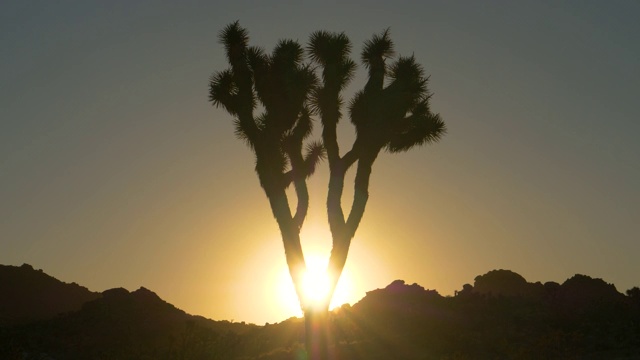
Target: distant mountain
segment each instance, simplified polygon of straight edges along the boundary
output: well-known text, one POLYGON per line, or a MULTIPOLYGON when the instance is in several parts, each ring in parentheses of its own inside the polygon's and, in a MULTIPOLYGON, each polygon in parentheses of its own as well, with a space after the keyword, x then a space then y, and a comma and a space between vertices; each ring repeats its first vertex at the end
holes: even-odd
POLYGON ((36 270, 30 265, 24 263, 21 267, 0 265, 0 326, 18 325, 40 320, 52 319, 60 314, 79 310, 84 303, 99 298, 101 294, 90 291, 86 288, 74 283, 65 283, 46 274, 41 270, 36 270))
POLYGON ((612 284, 583 275, 576 275, 562 284, 529 283, 520 275, 508 270, 495 270, 475 278, 474 286, 466 285, 452 297, 443 297, 433 290, 427 290, 416 284, 409 285, 398 279, 384 289, 372 290, 359 302, 342 310, 344 314, 336 318, 337 328, 349 329, 351 345, 336 345, 350 359, 378 358, 383 359, 625 359, 640 359, 640 301, 619 293, 612 284))
MULTIPOLYGON (((437 291, 396 280, 386 287, 368 292, 364 298, 352 306, 346 305, 331 313, 331 353, 333 359, 624 359, 640 359, 640 289, 631 289, 626 296, 618 292, 612 284, 583 275, 576 275, 562 283, 529 283, 520 275, 508 270, 494 270, 475 278, 474 285, 467 284, 453 296, 441 296, 437 291)), ((300 358, 304 336, 304 321, 294 317, 277 324, 260 326, 211 320, 188 314, 161 299, 144 287, 132 292, 118 287, 96 295, 77 308, 78 297, 72 297, 75 309, 53 317, 29 314, 24 306, 21 319, 41 319, 30 323, 22 321, 0 326, 0 359, 156 359, 164 360, 244 359, 276 360, 300 358)), ((3 282, 16 284, 17 279, 40 279, 22 282, 16 294, 34 294, 46 298, 48 294, 28 288, 43 288, 41 283, 54 281, 53 290, 64 284, 27 265, 2 272, 12 278, 3 282)), ((5 302, 0 304, 5 313, 5 302)))
MULTIPOLYGON (((407 284, 401 280, 396 280, 386 287, 367 292, 366 296, 353 306, 343 306, 333 312, 331 332, 335 337, 331 352, 334 359, 416 359, 616 359, 625 360, 640 359, 640 306, 639 291, 632 292, 637 297, 625 296, 617 291, 613 285, 584 275, 576 275, 562 284, 552 283, 529 283, 520 275, 508 270, 495 270, 476 278, 473 286, 468 284, 454 296, 441 296, 437 291, 426 289, 417 284, 407 284)), ((299 320, 292 319, 260 330, 262 344, 270 344, 269 351, 245 357, 266 360, 295 359, 303 324, 299 320)))
POLYGON ((153 292, 143 287, 132 292, 122 288, 109 289, 101 293, 94 293, 76 284, 66 284, 26 264, 20 267, 2 266, 0 273, 1 285, 0 309, 5 320, 0 326, 0 358, 41 359, 125 359, 191 359, 208 358, 212 354, 225 355, 238 341, 239 336, 258 327, 254 325, 209 320, 203 317, 190 315, 163 300, 153 292))
POLYGON ((195 359, 211 353, 223 354, 231 348, 239 335, 247 332, 254 326, 224 321, 214 321, 198 316, 190 315, 159 298, 155 293, 143 287, 135 291, 130 292, 122 288, 111 289, 103 292, 100 298, 85 303, 79 311, 44 322, 30 324, 15 331, 13 335, 21 341, 22 350, 34 355, 44 353, 55 359, 96 359, 100 358, 119 359, 129 358, 142 359, 195 359))

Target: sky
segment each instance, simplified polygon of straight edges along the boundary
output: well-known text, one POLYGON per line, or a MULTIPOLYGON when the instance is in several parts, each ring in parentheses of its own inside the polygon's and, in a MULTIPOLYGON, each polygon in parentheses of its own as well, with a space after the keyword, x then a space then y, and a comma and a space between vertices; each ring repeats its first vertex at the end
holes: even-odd
MULTIPOLYGON (((473 1, 327 2, 105 1, 9 1, 0 3, 0 241, 0 265, 30 264, 63 281, 80 283, 95 292, 121 286, 133 291, 143 285, 186 312, 215 319, 257 323, 276 322, 297 314, 278 229, 255 175, 253 153, 235 136, 231 116, 208 103, 208 77, 228 67, 217 34, 226 25, 236 20, 249 31, 251 44, 271 49, 280 38, 291 38, 304 44, 314 30, 346 32, 354 46, 352 57, 358 61, 363 42, 388 27, 400 55, 414 54, 430 76, 432 110, 441 114, 449 131, 440 142, 398 155, 382 154, 374 164, 367 210, 353 242, 338 292, 341 300, 354 303, 370 291, 399 278, 450 296, 475 277, 494 269, 511 269, 533 282, 562 281, 578 273, 606 280, 622 291, 640 285, 640 140, 640 65, 640 3, 631 1, 473 1)), ((325 208, 327 165, 310 179, 311 208, 302 232, 303 246, 310 256, 326 257, 331 247, 325 208)), ((347 99, 367 82, 362 65, 344 95, 347 99)), ((343 149, 349 148, 354 135, 347 119, 343 119, 339 137, 343 149)))

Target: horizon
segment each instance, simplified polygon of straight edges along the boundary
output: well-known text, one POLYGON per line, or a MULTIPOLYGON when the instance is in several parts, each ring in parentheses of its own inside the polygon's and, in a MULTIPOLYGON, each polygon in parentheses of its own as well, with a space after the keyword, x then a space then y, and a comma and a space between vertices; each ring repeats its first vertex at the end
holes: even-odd
MULTIPOLYGON (((258 324, 291 317, 295 306, 278 228, 255 174, 252 153, 234 134, 232 117, 207 102, 208 77, 228 66, 217 33, 236 19, 249 31, 250 43, 271 50, 279 39, 292 37, 304 45, 313 30, 344 31, 354 45, 351 57, 359 66, 344 96, 346 100, 364 85, 366 71, 358 59, 363 42, 389 27, 399 55, 413 54, 430 77, 433 111, 441 114, 449 130, 440 142, 397 155, 381 154, 373 168, 369 203, 352 245, 345 269, 344 298, 351 303, 399 278, 450 296, 472 277, 496 269, 510 269, 530 281, 560 281, 576 274, 595 276, 615 285, 619 292, 638 285, 640 185, 640 113, 634 96, 639 94, 640 25, 633 15, 640 12, 639 3, 546 4, 533 2, 369 4, 346 2, 335 8, 315 4, 183 3, 26 3, 11 0, 0 4, 0 51, 10 55, 0 59, 0 206, 0 263, 11 265, 29 264, 64 282, 75 282, 95 291, 118 287, 151 289, 166 301, 187 312, 215 319, 234 319, 258 324)), ((325 205, 327 173, 325 162, 308 183, 312 202, 302 234, 304 250, 323 257, 331 250, 325 205)), ((349 144, 354 134, 347 118, 342 118, 340 144, 349 144)), ((353 193, 347 177, 345 200, 353 193)))
MULTIPOLYGON (((12 266, 17 268, 28 267, 33 271, 41 273, 54 279, 66 285, 76 285, 96 294, 101 294, 107 291, 118 289, 124 289, 129 293, 133 293, 141 290, 145 290, 158 296, 159 299, 190 315, 199 316, 215 321, 227 321, 233 323, 244 323, 252 325, 264 326, 264 325, 281 323, 294 317, 301 320, 303 316, 299 314, 280 319, 273 322, 266 322, 263 324, 250 322, 241 320, 222 318, 210 318, 198 313, 192 313, 173 304, 165 299, 152 289, 142 286, 135 288, 116 287, 102 290, 95 290, 74 282, 68 282, 63 279, 57 278, 46 272, 46 269, 37 268, 30 264, 25 263, 20 266, 0 264, 0 266, 12 266)), ((448 298, 458 296, 458 292, 451 294, 442 294, 436 289, 429 288, 417 283, 408 282, 402 279, 396 279, 386 285, 366 291, 365 295, 357 300, 352 304, 346 303, 334 307, 330 310, 333 312, 337 310, 343 305, 353 305, 361 301, 370 293, 380 290, 384 290, 399 283, 406 286, 418 286, 425 291, 433 291, 443 297, 448 298)), ((570 280, 576 277, 585 276, 593 280, 602 280, 605 284, 613 286, 618 293, 625 296, 630 296, 626 291, 631 289, 620 290, 615 284, 609 282, 605 279, 587 274, 575 274, 560 282, 550 281, 539 281, 533 282, 523 277, 528 285, 545 285, 549 283, 554 283, 561 285, 570 280)), ((464 285, 470 284, 475 290, 476 286, 476 279, 490 274, 496 272, 508 272, 520 276, 518 273, 509 269, 494 269, 485 273, 476 275, 472 281, 459 286, 462 290, 464 285)), ((638 285, 633 287, 637 289, 638 285)))

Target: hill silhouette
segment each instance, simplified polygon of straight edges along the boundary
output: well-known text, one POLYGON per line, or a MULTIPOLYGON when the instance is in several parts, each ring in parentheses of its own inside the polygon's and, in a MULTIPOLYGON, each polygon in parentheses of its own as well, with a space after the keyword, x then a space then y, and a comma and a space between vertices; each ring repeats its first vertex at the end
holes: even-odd
POLYGON ((86 359, 109 358, 162 359, 199 358, 214 352, 223 353, 238 335, 245 333, 256 325, 216 321, 188 314, 163 300, 155 293, 143 287, 131 292, 123 288, 110 289, 84 298, 77 294, 86 294, 78 290, 78 285, 63 283, 26 264, 18 268, 7 266, 3 268, 14 268, 5 271, 5 284, 15 284, 15 291, 8 287, 0 305, 3 310, 21 302, 20 311, 28 315, 30 311, 39 316, 20 316, 21 321, 0 327, 0 358, 4 359, 14 355, 18 358, 40 358, 44 354, 55 359, 86 359), (62 299, 70 299, 67 307, 60 306, 56 309, 70 309, 64 313, 56 313, 55 318, 50 311, 42 316, 41 306, 51 303, 47 290, 52 290, 51 295, 59 305, 62 299))
POLYGON ((74 283, 65 283, 48 275, 41 270, 34 270, 32 265, 24 264, 20 267, 0 265, 0 326, 6 326, 23 324, 39 320, 52 319, 60 314, 79 310, 84 303, 99 298, 101 294, 90 291, 86 288, 74 283))
MULTIPOLYGON (((396 280, 386 287, 368 292, 364 298, 352 306, 346 305, 332 311, 330 351, 333 359, 640 359, 640 303, 637 288, 629 290, 627 297, 603 280, 578 274, 562 283, 529 283, 521 276, 509 270, 494 270, 475 278, 474 285, 467 284, 453 296, 443 296, 434 290, 396 280)), ((77 309, 52 317, 41 317, 29 323, 3 324, 0 328, 0 359, 298 359, 304 343, 304 324, 301 319, 292 318, 276 324, 262 326, 211 320, 188 314, 163 300, 145 287, 132 292, 119 288, 95 294, 77 309)), ((16 291, 5 287, 13 296, 3 295, 0 308, 4 309, 19 296, 47 295, 27 288, 42 286, 36 282, 20 284, 16 291)), ((26 265, 8 272, 12 278, 3 282, 16 284, 17 279, 49 276, 26 265)))

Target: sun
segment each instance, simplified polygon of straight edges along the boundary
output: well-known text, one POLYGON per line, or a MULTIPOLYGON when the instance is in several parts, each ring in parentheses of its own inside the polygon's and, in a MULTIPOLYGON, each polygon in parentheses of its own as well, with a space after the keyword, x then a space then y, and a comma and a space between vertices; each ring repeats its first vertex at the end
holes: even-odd
MULTIPOLYGON (((319 304, 325 299, 329 292, 330 282, 326 271, 328 262, 328 257, 318 253, 312 253, 305 256, 307 271, 303 278, 302 290, 307 301, 311 304, 319 304)), ((303 316, 300 306, 290 275, 286 267, 284 267, 278 279, 278 289, 281 305, 285 306, 293 316, 303 316)), ((342 274, 332 298, 329 308, 332 309, 349 302, 351 293, 351 280, 349 271, 345 269, 342 274)))
MULTIPOLYGON (((302 290, 306 300, 309 305, 316 305, 324 302, 330 291, 330 280, 327 272, 328 260, 328 256, 321 256, 318 254, 313 253, 305 257, 307 270, 303 278, 302 290)), ((340 279, 334 292, 329 306, 329 310, 347 303, 350 299, 351 291, 351 281, 349 271, 343 270, 340 279)))
POLYGON ((302 290, 304 294, 305 300, 311 304, 321 304, 326 298, 330 290, 330 281, 326 270, 327 268, 327 261, 323 261, 323 259, 317 256, 313 256, 306 259, 306 264, 307 270, 303 277, 302 290))

